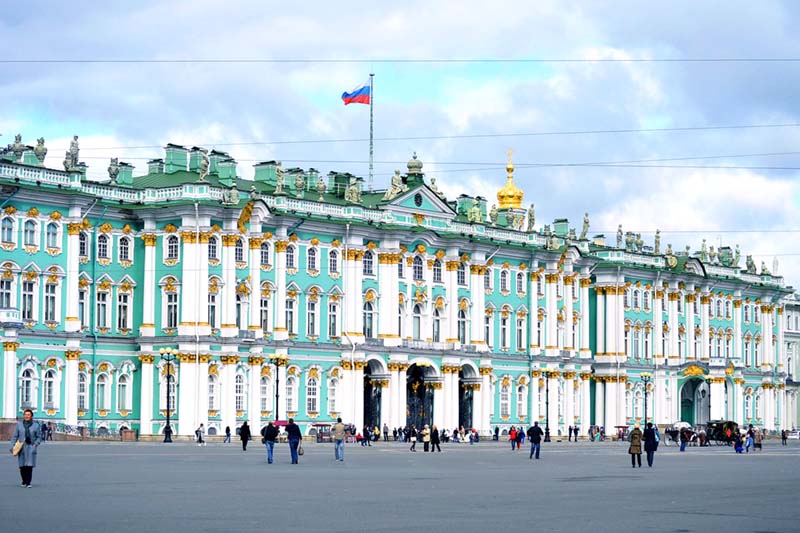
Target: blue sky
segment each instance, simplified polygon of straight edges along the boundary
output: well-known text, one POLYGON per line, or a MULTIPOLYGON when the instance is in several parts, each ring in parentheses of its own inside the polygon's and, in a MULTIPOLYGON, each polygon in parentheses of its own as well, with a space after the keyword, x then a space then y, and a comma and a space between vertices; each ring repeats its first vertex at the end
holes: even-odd
MULTIPOLYGON (((376 186, 384 186, 415 150, 447 195, 479 194, 493 200, 505 177, 506 150, 514 148, 518 183, 526 192, 526 203, 536 202, 539 225, 567 216, 578 227, 584 211, 590 212, 593 233, 614 231, 618 223, 651 239, 656 227, 675 248, 698 247, 703 237, 742 249, 770 265, 776 255, 789 282, 800 284, 800 232, 777 234, 777 230, 800 229, 800 188, 795 170, 747 170, 723 168, 526 167, 524 163, 576 163, 800 151, 800 128, 507 137, 509 133, 787 123, 800 123, 800 63, 613 63, 401 64, 375 62, 376 84, 375 132, 377 137, 497 135, 478 139, 401 140, 376 143, 376 186)), ((220 4, 209 0, 144 1, 139 2, 78 0, 65 4, 37 1, 0 13, 0 42, 6 58, 289 58, 305 59, 602 58, 800 57, 800 6, 793 2, 687 1, 654 4, 628 0, 607 1, 467 2, 451 0, 378 5, 348 13, 335 3, 312 1, 290 6, 240 0, 220 4)), ((57 167, 70 135, 78 133, 91 177, 103 178, 109 157, 120 157, 144 173, 146 158, 161 156, 159 148, 130 149, 173 142, 222 148, 239 160, 239 173, 250 177, 254 161, 280 159, 297 166, 367 173, 367 143, 313 143, 228 146, 232 143, 363 138, 368 135, 368 108, 342 105, 340 94, 369 77, 369 63, 285 63, 281 64, 65 64, 5 65, 0 83, 0 140, 9 143, 17 132, 30 144, 43 135, 50 150, 48 164, 57 167)), ((675 165, 800 167, 798 155, 678 160, 675 165)))

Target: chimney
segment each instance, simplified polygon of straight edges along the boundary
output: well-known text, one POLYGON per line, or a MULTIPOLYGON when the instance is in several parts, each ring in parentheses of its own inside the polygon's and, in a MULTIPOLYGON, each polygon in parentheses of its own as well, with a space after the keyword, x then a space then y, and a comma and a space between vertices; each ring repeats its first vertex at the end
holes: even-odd
POLYGON ((254 165, 255 172, 254 177, 254 181, 265 183, 272 185, 276 185, 276 174, 277 162, 273 160, 271 161, 266 161, 258 163, 254 165))
POLYGON ((168 173, 174 173, 180 171, 186 171, 188 162, 188 149, 182 146, 170 143, 166 145, 165 172, 168 173))
POLYGON ((118 185, 131 185, 133 182, 133 174, 134 166, 130 164, 123 162, 119 162, 119 173, 116 180, 118 185))
POLYGON ((148 174, 155 174, 164 173, 165 168, 164 167, 164 161, 161 159, 152 159, 147 162, 148 168, 148 174))
POLYGON ((191 172, 200 173, 200 165, 203 158, 203 153, 201 147, 192 147, 189 156, 189 171, 191 172))
POLYGON ((234 185, 236 178, 236 161, 232 159, 225 159, 217 163, 217 172, 220 183, 227 187, 231 187, 234 185))

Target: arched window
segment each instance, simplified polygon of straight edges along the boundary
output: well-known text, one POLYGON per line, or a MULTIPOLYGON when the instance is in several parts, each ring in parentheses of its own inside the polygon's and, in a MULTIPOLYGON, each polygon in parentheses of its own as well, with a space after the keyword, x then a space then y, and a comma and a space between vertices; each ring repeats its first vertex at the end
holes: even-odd
POLYGON ((172 235, 167 238, 167 260, 177 260, 179 257, 179 240, 177 236, 172 235))
POLYGON ((126 237, 122 237, 119 241, 119 261, 130 261, 130 240, 126 237))
POLYGON ((649 290, 645 290, 644 292, 643 290, 643 306, 645 310, 649 310, 650 308, 650 292, 649 290))
POLYGON ((236 241, 234 251, 235 258, 235 262, 239 263, 244 262, 244 244, 243 239, 239 238, 236 241))
POLYGON ((21 378, 20 397, 20 406, 24 408, 31 407, 33 406, 33 397, 34 399, 33 389, 34 373, 30 368, 23 371, 21 378))
POLYGON ((317 248, 307 248, 307 270, 313 272, 318 270, 317 263, 317 248))
POLYGON ((286 269, 292 269, 296 268, 295 263, 295 246, 289 245, 286 249, 286 269))
POLYGON ((241 374, 237 374, 235 378, 235 407, 236 411, 243 411, 245 407, 245 393, 244 376, 241 374))
POLYGON ((313 337, 318 335, 317 326, 318 323, 317 310, 318 309, 317 302, 309 299, 307 301, 307 314, 306 316, 307 334, 308 337, 313 337))
POLYGON ((55 371, 51 369, 46 372, 44 378, 44 382, 43 399, 45 406, 52 406, 55 402, 55 385, 56 375, 55 371))
POLYGON ((328 303, 328 337, 330 338, 339 336, 338 325, 338 303, 334 302, 328 303))
POLYGON ((412 338, 415 340, 420 340, 421 338, 422 307, 420 304, 416 304, 413 309, 413 314, 412 318, 413 326, 412 338))
POLYGON ((641 356, 640 348, 641 344, 641 329, 638 327, 634 327, 633 334, 632 343, 633 341, 632 350, 632 354, 635 359, 639 359, 641 356))
POLYGON ((82 372, 78 374, 77 404, 78 411, 87 411, 87 377, 85 373, 82 372))
POLYGON ((506 417, 510 416, 510 393, 508 385, 502 385, 500 392, 500 417, 506 417))
POLYGON ((645 329, 644 340, 644 357, 647 361, 651 358, 652 348, 651 343, 652 345, 652 332, 649 327, 645 329))
POLYGON ((338 273, 338 252, 335 250, 330 250, 328 257, 328 269, 330 274, 338 273))
POLYGON ((289 377, 286 382, 285 397, 286 395, 286 409, 287 413, 291 413, 295 412, 295 390, 296 378, 293 377, 289 377))
POLYGON ((525 329, 526 319, 523 317, 518 317, 516 321, 516 342, 517 350, 520 351, 525 350, 525 329))
POLYGON ((60 248, 58 240, 58 227, 55 222, 51 222, 47 224, 46 231, 46 247, 51 248, 60 248))
POLYGON ((761 394, 757 393, 755 397, 755 405, 754 409, 753 418, 759 419, 763 419, 762 412, 762 407, 761 394))
POLYGON ((404 324, 405 310, 402 304, 398 306, 398 333, 402 339, 404 335, 404 324))
POLYGON ((626 309, 630 307, 631 291, 630 289, 626 289, 623 294, 623 305, 626 309))
POLYGON ((442 283, 442 265, 440 260, 436 259, 433 264, 433 281, 436 283, 442 283))
POLYGON ((423 281, 423 259, 419 256, 415 256, 413 260, 412 266, 413 270, 413 279, 416 281, 423 281))
POLYGON ((307 381, 306 390, 306 409, 307 413, 318 413, 318 382, 316 378, 312 378, 307 381))
POLYGON ((633 291, 633 307, 635 308, 639 308, 640 306, 640 292, 638 289, 633 291))
POLYGON ((271 248, 269 242, 262 242, 260 246, 260 262, 262 266, 269 266, 271 263, 271 248))
POLYGON ((107 392, 108 379, 106 374, 101 374, 97 377, 96 390, 96 397, 95 401, 97 410, 107 410, 106 396, 107 392))
POLYGON ((541 275, 537 275, 536 284, 537 282, 537 294, 540 295, 544 295, 544 289, 543 276, 541 275))
POLYGON ((262 331, 265 332, 271 331, 270 306, 270 296, 266 295, 262 293, 260 300, 260 322, 262 331))
POLYGON ((517 388, 517 407, 516 405, 517 413, 517 417, 522 418, 527 416, 527 387, 523 385, 519 385, 517 388))
POLYGON ((519 272, 516 276, 516 292, 519 294, 525 294, 525 280, 526 276, 523 272, 519 272))
POLYGON ((88 238, 86 233, 82 231, 79 235, 79 257, 88 257, 88 238))
POLYGON ((37 225, 35 221, 29 220, 24 223, 23 238, 23 242, 25 246, 36 246, 36 229, 37 225))
POLYGON ((217 294, 213 292, 208 292, 208 320, 209 324, 212 329, 217 329, 217 294))
POLYGON ((756 367, 760 367, 761 361, 761 341, 757 338, 754 344, 754 366, 756 367))
POLYGON ((501 313, 500 324, 500 330, 501 340, 500 344, 502 349, 508 349, 510 344, 509 339, 510 335, 509 320, 507 313, 501 313))
POLYGON ((260 380, 260 411, 271 411, 271 406, 272 390, 271 379, 267 376, 262 376, 260 380))
POLYGON ((722 303, 721 299, 717 298, 715 301, 715 313, 716 317, 721 318, 722 316, 722 303))
POLYGON ((100 234, 97 239, 97 257, 101 259, 108 259, 109 257, 108 240, 108 236, 104 234, 100 234))
POLYGON ((726 335, 724 347, 725 352, 724 353, 726 358, 730 358, 732 354, 731 352, 732 344, 732 340, 730 336, 726 335))
POLYGON ((458 315, 458 336, 460 344, 466 344, 467 340, 467 335, 466 337, 467 329, 467 314, 465 310, 459 310, 458 315))
POLYGON ((509 292, 509 272, 503 269, 500 273, 500 288, 501 292, 509 292))
POLYGON ((363 258, 362 269, 363 275, 374 275, 374 255, 371 250, 367 250, 364 254, 363 258))
POLYGON ((117 397, 117 407, 118 411, 126 411, 130 409, 130 406, 128 402, 128 397, 129 379, 127 375, 122 375, 118 378, 117 397))
MULTIPOLYGON (((166 328, 177 328, 178 324, 178 294, 175 290, 167 292, 165 290, 166 304, 166 328)), ((106 293, 98 292, 98 297, 102 294, 108 294, 106 293)), ((98 305, 98 315, 102 315, 99 311, 99 302, 98 305)))
POLYGON ((432 334, 433 332, 432 338, 433 342, 440 342, 441 321, 440 310, 438 309, 434 309, 433 316, 433 329, 432 334))
POLYGON ((365 302, 363 306, 363 333, 366 338, 374 338, 374 308, 372 302, 365 302))
POLYGON ((207 389, 208 397, 208 410, 217 410, 217 379, 213 374, 208 376, 207 384, 208 390, 207 389))
POLYGON ((285 313, 286 325, 289 334, 293 334, 296 332, 295 323, 295 300, 291 298, 287 298, 285 302, 285 313))
POLYGON ((635 393, 634 400, 634 408, 633 417, 638 419, 642 418, 643 400, 643 394, 641 390, 637 389, 635 393))
POLYGON ((338 413, 337 404, 337 397, 338 379, 334 378, 329 381, 328 386, 328 413, 338 413))
POLYGON ((218 241, 216 236, 210 236, 208 242, 208 257, 207 255, 208 260, 218 260, 218 241))
POLYGON ((1 239, 3 243, 14 243, 14 223, 10 216, 2 219, 1 239))
POLYGON ((750 322, 750 305, 745 305, 743 306, 744 310, 744 322, 750 322))
POLYGON ((732 318, 731 317, 731 308, 732 304, 730 300, 726 300, 725 303, 725 317, 728 319, 732 318))
POLYGON ((466 268, 463 263, 459 263, 457 270, 457 284, 461 286, 466 286, 466 268))
POLYGON ((752 362, 751 359, 751 342, 750 338, 745 338, 743 350, 744 354, 744 361, 745 367, 750 367, 752 362))

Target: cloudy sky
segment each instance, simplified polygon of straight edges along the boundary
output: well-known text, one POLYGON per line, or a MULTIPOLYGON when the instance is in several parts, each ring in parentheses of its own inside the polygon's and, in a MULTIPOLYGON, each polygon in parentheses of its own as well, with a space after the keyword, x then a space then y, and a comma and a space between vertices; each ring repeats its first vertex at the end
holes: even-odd
POLYGON ((800 62, 685 62, 397 63, 386 59, 431 59, 526 58, 575 59, 800 58, 800 5, 795 2, 709 1, 640 2, 636 1, 401 2, 391 6, 348 10, 336 2, 184 1, 97 2, 76 0, 60 3, 30 1, 0 14, 0 43, 6 59, 296 59, 307 62, 182 64, 166 63, 4 64, 0 84, 0 142, 8 143, 18 131, 29 144, 44 135, 51 152, 47 164, 58 167, 69 136, 78 134, 90 177, 103 177, 109 156, 118 156, 144 173, 146 159, 163 155, 158 147, 170 142, 224 149, 239 161, 239 174, 248 178, 256 161, 279 158, 286 165, 367 174, 368 106, 343 106, 339 95, 375 73, 375 137, 376 187, 384 187, 395 168, 402 168, 414 150, 424 162, 426 171, 448 195, 479 194, 492 200, 503 182, 507 149, 514 149, 517 184, 525 190, 525 204, 536 202, 538 225, 566 216, 578 227, 584 211, 590 212, 593 233, 612 234, 619 223, 651 240, 656 227, 675 249, 698 248, 703 237, 715 246, 740 244, 743 252, 772 267, 775 256, 789 284, 800 286, 800 179, 800 126, 610 133, 606 131, 800 123, 800 62), (325 63, 320 60, 363 59, 373 63, 325 63))

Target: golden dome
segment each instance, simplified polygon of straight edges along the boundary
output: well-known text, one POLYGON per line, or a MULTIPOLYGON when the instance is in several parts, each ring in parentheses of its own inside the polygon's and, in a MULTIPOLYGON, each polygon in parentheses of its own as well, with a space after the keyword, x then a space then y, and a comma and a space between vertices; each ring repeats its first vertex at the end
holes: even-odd
POLYGON ((506 168, 507 172, 507 183, 497 193, 497 197, 500 209, 506 209, 511 208, 520 209, 522 208, 524 192, 514 184, 513 177, 514 166, 512 162, 512 152, 510 149, 508 153, 509 157, 506 168))

